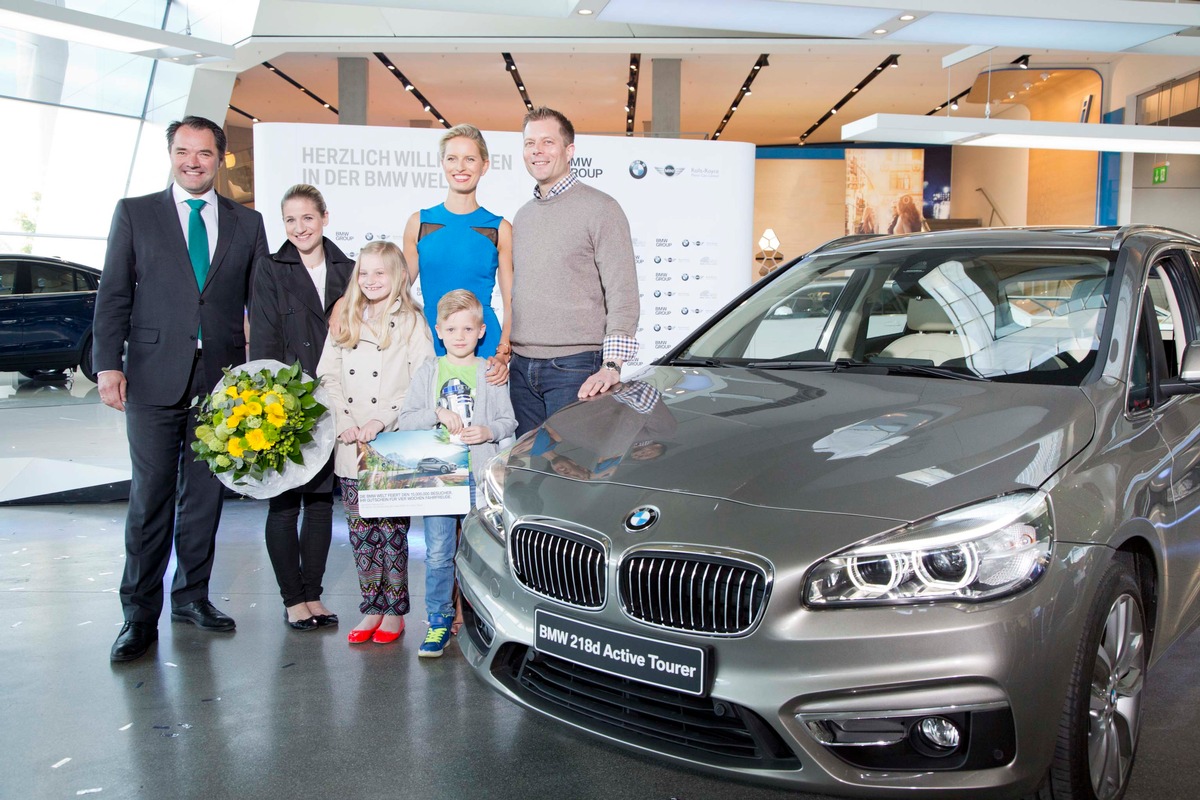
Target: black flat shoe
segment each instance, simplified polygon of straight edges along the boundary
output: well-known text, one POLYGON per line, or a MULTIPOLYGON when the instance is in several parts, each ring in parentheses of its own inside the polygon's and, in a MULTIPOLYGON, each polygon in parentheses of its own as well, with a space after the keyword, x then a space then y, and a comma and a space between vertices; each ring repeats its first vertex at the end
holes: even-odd
POLYGON ((171 621, 188 622, 204 630, 211 631, 231 631, 235 629, 235 623, 233 619, 216 609, 208 599, 204 599, 173 608, 171 614, 171 621))
POLYGON ((114 662, 122 662, 135 660, 143 656, 158 637, 157 627, 151 623, 126 621, 112 647, 110 654, 110 660, 114 662))
POLYGON ((314 616, 299 620, 293 621, 289 620, 285 609, 284 616, 286 624, 292 629, 298 631, 309 631, 317 629, 319 622, 318 618, 314 616))
POLYGON ((316 621, 319 627, 329 627, 338 626, 339 620, 336 614, 332 614, 324 615, 318 614, 313 617, 316 621))

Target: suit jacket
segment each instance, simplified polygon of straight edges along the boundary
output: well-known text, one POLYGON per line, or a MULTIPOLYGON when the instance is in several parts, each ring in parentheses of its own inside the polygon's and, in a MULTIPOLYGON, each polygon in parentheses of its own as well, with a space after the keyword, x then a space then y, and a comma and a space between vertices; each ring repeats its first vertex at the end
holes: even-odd
POLYGON ((187 391, 197 343, 197 330, 202 326, 207 386, 215 385, 222 378, 221 366, 233 366, 245 362, 244 313, 248 303, 254 264, 268 253, 262 215, 218 195, 217 207, 218 229, 216 250, 202 291, 197 285, 170 186, 165 192, 119 200, 114 214, 95 309, 93 357, 96 371, 123 370, 127 380, 127 399, 133 403, 168 406, 178 403, 187 391))
POLYGON ((326 265, 325 300, 323 305, 298 251, 291 242, 285 242, 278 252, 261 260, 255 270, 251 311, 250 355, 252 359, 274 359, 289 365, 299 360, 305 373, 314 378, 328 330, 328 316, 333 306, 346 290, 354 268, 354 262, 327 238, 323 238, 326 265))

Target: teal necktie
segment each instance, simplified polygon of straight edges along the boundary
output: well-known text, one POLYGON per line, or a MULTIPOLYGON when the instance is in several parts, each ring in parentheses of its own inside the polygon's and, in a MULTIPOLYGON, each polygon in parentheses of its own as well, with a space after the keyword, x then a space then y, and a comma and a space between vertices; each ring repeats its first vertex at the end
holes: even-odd
POLYGON ((206 201, 198 199, 192 199, 184 201, 191 209, 188 228, 188 252, 198 286, 202 291, 210 265, 209 246, 207 230, 205 223, 201 215, 201 209, 206 205, 206 201))

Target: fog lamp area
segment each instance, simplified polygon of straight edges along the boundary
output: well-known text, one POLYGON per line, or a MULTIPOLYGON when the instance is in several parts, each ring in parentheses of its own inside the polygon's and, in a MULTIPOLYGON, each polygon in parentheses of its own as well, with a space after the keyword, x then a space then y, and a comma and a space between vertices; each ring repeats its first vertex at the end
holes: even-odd
POLYGON ((807 576, 802 601, 812 609, 857 605, 881 605, 946 600, 976 602, 1010 595, 1034 583, 1046 569, 1053 542, 1052 511, 1045 493, 1024 492, 995 498, 869 539, 816 563, 807 576))
POLYGON ((907 715, 887 714, 819 717, 802 714, 795 717, 813 739, 844 762, 862 769, 897 771, 950 771, 994 768, 1010 762, 1015 756, 1015 729, 1011 712, 1007 707, 972 710, 948 710, 936 713, 917 712, 907 715))

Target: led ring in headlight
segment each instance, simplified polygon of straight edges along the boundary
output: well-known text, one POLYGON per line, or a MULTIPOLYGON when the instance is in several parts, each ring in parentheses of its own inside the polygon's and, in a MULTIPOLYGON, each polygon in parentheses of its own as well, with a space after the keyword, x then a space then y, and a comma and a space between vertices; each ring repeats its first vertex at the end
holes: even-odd
POLYGON ((859 591, 870 593, 883 593, 893 590, 903 582, 910 573, 909 560, 905 554, 888 554, 881 556, 852 557, 847 566, 848 578, 859 591))
POLYGON ((968 543, 924 553, 914 560, 915 571, 919 579, 930 589, 936 591, 953 591, 969 585, 978 578, 980 561, 977 551, 973 544, 968 543))

